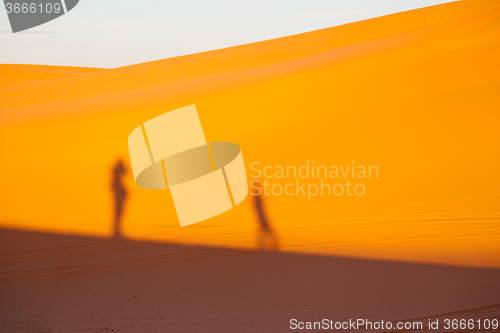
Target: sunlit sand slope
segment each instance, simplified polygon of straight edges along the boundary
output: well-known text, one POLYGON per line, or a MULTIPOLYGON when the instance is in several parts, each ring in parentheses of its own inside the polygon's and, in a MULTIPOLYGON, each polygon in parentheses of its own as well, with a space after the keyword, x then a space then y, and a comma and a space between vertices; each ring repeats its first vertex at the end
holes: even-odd
MULTIPOLYGON (((172 109, 196 103, 207 141, 228 141, 240 144, 249 175, 255 175, 249 164, 260 161, 261 166, 301 166, 314 161, 316 166, 378 166, 378 178, 363 179, 347 176, 351 183, 362 183, 366 189, 365 195, 270 196, 265 198, 271 219, 281 225, 290 221, 304 228, 315 224, 310 221, 325 220, 335 227, 335 218, 389 216, 416 214, 463 214, 457 219, 486 214, 488 221, 472 218, 478 229, 486 228, 491 237, 484 238, 483 261, 489 265, 497 262, 499 252, 497 215, 500 203, 500 115, 498 108, 500 101, 500 2, 491 0, 468 0, 411 11, 318 31, 247 45, 119 68, 0 88, 0 153, 4 162, 0 164, 0 219, 3 226, 109 236, 112 221, 111 167, 119 156, 128 159, 127 135, 142 122, 172 109)), ((135 186, 130 171, 126 182, 130 194, 125 211, 124 232, 127 236, 164 233, 179 225, 169 191, 144 190, 135 186)), ((201 223, 196 227, 208 234, 211 226, 234 228, 254 223, 251 199, 246 200, 230 212, 201 223)), ((420 239, 418 247, 427 251, 429 259, 441 249, 420 239)), ((475 251, 478 241, 465 244, 456 242, 451 246, 475 251)), ((283 186, 297 179, 271 178, 269 182, 283 186)), ((396 233, 412 232, 414 225, 400 224, 396 233)), ((361 239, 356 228, 350 228, 349 240, 361 239)), ((361 256, 372 250, 365 248, 350 254, 361 256)), ((341 179, 325 179, 332 184, 347 182, 341 179)), ((429 233, 435 231, 433 223, 427 225, 429 233)), ((321 234, 334 239, 335 232, 321 234)), ((312 230, 303 234, 315 238, 312 230)), ((319 179, 300 180, 319 183, 319 179)), ((212 242, 224 242, 222 236, 212 242)))
POLYGON ((41 80, 48 80, 61 77, 80 74, 88 73, 100 70, 102 69, 97 68, 75 67, 65 66, 56 66, 34 65, 4 64, 0 64, 0 87, 5 86, 23 83, 30 83, 41 80))
MULTIPOLYGON (((184 103, 209 94, 252 83, 297 73, 319 69, 399 49, 434 45, 446 46, 449 42, 462 39, 462 43, 454 46, 448 44, 448 49, 463 49, 473 53, 472 46, 495 45, 495 33, 498 29, 498 3, 493 0, 472 0, 453 3, 401 13, 345 25, 277 39, 218 50, 135 65, 93 74, 41 83, 37 86, 4 88, 1 92, 2 100, 0 106, 5 110, 17 108, 9 112, 3 112, 2 118, 4 127, 16 124, 15 119, 22 118, 22 123, 26 122, 25 115, 29 114, 32 118, 66 116, 77 113, 110 112, 119 111, 109 106, 120 107, 119 112, 136 110, 156 106, 169 106, 173 103, 184 103), (72 103, 60 103, 83 98, 78 108, 72 103), (39 104, 59 103, 50 107, 40 108, 39 104), (462 38, 469 36, 469 46, 462 38), (123 95, 108 96, 127 92, 123 95)), ((434 52, 444 56, 442 49, 438 48, 434 52)), ((465 62, 470 59, 457 57, 465 62)), ((482 55, 491 60, 491 55, 482 55)))

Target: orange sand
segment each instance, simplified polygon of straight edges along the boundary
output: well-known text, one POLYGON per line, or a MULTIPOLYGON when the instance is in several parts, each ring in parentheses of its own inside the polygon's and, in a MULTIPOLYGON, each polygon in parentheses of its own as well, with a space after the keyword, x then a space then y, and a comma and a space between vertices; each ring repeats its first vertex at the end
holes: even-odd
MULTIPOLYGON (((3 162, 0 166, 0 222, 3 227, 100 236, 111 234, 112 202, 110 190, 111 167, 118 156, 128 159, 127 138, 130 131, 142 122, 169 110, 193 103, 197 105, 207 140, 235 142, 241 146, 249 175, 251 163, 257 161, 264 165, 304 165, 308 159, 319 165, 377 165, 380 178, 363 180, 367 190, 364 196, 270 197, 265 201, 278 228, 306 230, 290 236, 283 230, 283 248, 359 257, 495 267, 500 266, 499 224, 500 208, 500 139, 498 106, 500 102, 500 3, 489 0, 469 0, 421 9, 279 39, 108 70, 37 66, 1 65, 0 70, 8 80, 29 80, 33 82, 0 87, 0 152, 3 162), (316 246, 338 242, 342 239, 358 245, 316 246)), ((232 211, 189 228, 180 229, 169 192, 138 189, 129 173, 127 183, 130 194, 123 229, 128 237, 165 240, 179 238, 186 243, 253 248, 254 217, 249 199, 232 211), (241 229, 249 235, 243 239, 222 236, 241 229)), ((274 183, 286 184, 290 180, 272 179, 274 183)))
POLYGON ((0 71, 1 75, 0 80, 0 87, 23 83, 28 83, 43 80, 47 80, 73 75, 88 73, 100 70, 102 69, 97 68, 74 67, 66 66, 56 66, 34 65, 4 64, 0 64, 0 71))

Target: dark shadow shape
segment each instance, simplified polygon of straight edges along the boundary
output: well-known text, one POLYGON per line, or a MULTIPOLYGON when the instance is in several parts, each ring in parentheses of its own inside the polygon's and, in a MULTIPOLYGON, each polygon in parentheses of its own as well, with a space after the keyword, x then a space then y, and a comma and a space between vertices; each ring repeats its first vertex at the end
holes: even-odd
MULTIPOLYGON (((440 324, 444 324, 444 319, 456 319, 498 318, 500 311, 499 269, 461 267, 361 259, 282 252, 267 252, 204 246, 79 236, 4 229, 0 230, 0 332, 20 332, 30 328, 34 331, 66 331, 58 327, 70 327, 72 331, 100 331, 114 324, 127 332, 133 327, 134 331, 233 332, 251 331, 266 332, 288 332, 290 319, 295 318, 300 321, 320 321, 326 318, 337 321, 361 318, 376 321, 407 320, 420 317, 425 324, 428 318, 439 318, 440 324)), ((311 330, 328 332, 344 330, 311 330)))
POLYGON ((112 178, 113 176, 112 186, 111 186, 114 198, 114 209, 113 230, 114 228, 113 236, 116 238, 122 238, 121 225, 123 217, 124 208, 127 196, 127 192, 125 187, 123 183, 123 177, 126 175, 127 171, 122 159, 118 159, 115 164, 112 171, 112 178))
POLYGON ((253 182, 256 187, 254 186, 255 191, 251 194, 253 197, 255 214, 256 214, 258 221, 257 221, 259 229, 257 232, 257 239, 256 241, 260 249, 266 251, 278 250, 279 246, 279 237, 276 231, 272 227, 267 213, 265 204, 263 199, 264 195, 260 186, 260 180, 253 182))

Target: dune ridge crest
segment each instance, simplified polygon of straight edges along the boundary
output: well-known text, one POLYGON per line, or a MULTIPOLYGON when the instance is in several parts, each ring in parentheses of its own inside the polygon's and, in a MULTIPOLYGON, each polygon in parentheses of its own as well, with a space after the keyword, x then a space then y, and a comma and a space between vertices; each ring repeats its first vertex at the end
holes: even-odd
POLYGON ((247 85, 305 72, 317 70, 405 48, 424 46, 460 37, 483 28, 485 21, 494 22, 500 11, 500 3, 492 0, 466 0, 409 11, 311 32, 218 50, 171 58, 102 71, 91 71, 83 75, 68 77, 52 78, 52 80, 0 88, 0 127, 22 126, 41 120, 59 119, 79 115, 93 115, 114 113, 118 109, 122 112, 130 112, 140 108, 144 109, 186 104, 191 100, 219 93, 247 85))

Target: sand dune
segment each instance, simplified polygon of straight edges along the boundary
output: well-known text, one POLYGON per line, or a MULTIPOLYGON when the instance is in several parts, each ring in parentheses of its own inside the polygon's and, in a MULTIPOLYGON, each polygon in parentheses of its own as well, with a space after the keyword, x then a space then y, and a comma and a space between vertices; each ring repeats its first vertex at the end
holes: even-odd
MULTIPOLYGON (((277 39, 218 50, 124 67, 99 73, 95 72, 85 76, 61 79, 32 86, 6 88, 0 91, 2 112, 1 117, 3 126, 15 126, 22 118, 21 123, 39 119, 63 117, 76 114, 103 113, 115 112, 117 107, 121 112, 154 107, 171 107, 179 103, 184 104, 208 95, 225 91, 246 85, 294 74, 311 71, 405 48, 429 46, 436 54, 461 48, 489 46, 496 45, 493 36, 497 31, 498 4, 488 0, 475 0, 458 2, 391 15, 379 18, 277 39), (454 47, 450 42, 458 39, 463 41, 454 47), (39 104, 57 103, 41 108, 39 104), (71 104, 70 100, 79 100, 71 104)), ((493 55, 486 55, 488 60, 495 60, 493 55)))
MULTIPOLYGON (((1 331, 125 331, 236 332, 244 330, 259 332, 287 332, 289 319, 347 319, 351 316, 388 320, 454 316, 458 318, 499 316, 500 293, 497 285, 500 262, 500 130, 500 61, 500 2, 492 0, 467 0, 396 14, 332 28, 246 45, 108 70, 1 65, 0 72, 12 85, 0 87, 0 246, 1 331), (143 122, 164 112, 196 103, 207 141, 229 141, 240 145, 249 177, 256 174, 250 165, 271 166, 355 166, 377 166, 378 177, 348 180, 365 184, 365 195, 267 196, 265 202, 279 238, 279 252, 258 252, 255 216, 250 198, 226 213, 190 227, 180 228, 169 191, 143 190, 134 184, 129 167, 125 183, 129 194, 122 231, 124 239, 112 239, 112 195, 110 187, 112 168, 118 157, 128 161, 127 136, 143 122)), ((268 181, 281 187, 297 179, 272 177, 268 181)), ((329 179, 333 184, 347 179, 329 179)), ((316 183, 320 179, 299 179, 316 183)))
MULTIPOLYGON (((248 172, 250 164, 300 166, 313 161, 318 165, 376 165, 380 171, 379 179, 365 179, 366 193, 363 197, 319 196, 309 200, 304 197, 269 197, 269 206, 276 221, 436 212, 498 212, 500 205, 499 149, 498 114, 500 72, 498 43, 500 38, 499 5, 494 1, 475 0, 450 3, 313 32, 264 42, 131 66, 0 88, 1 155, 10 162, 1 164, 0 186, 9 190, 0 193, 0 219, 4 225, 56 231, 109 235, 111 214, 110 169, 118 155, 127 158, 127 136, 137 124, 174 108, 193 103, 197 105, 207 141, 233 141, 242 147, 248 172)), ((178 225, 169 193, 138 189, 129 176, 128 185, 131 195, 126 217, 125 232, 130 236, 157 232, 153 225, 178 225)), ((254 223, 250 205, 242 204, 234 214, 226 214, 206 223, 232 225, 254 223)), ((282 185, 289 180, 273 179, 282 185)))
POLYGON ((102 69, 97 68, 76 67, 64 66, 56 66, 34 65, 6 64, 0 64, 0 71, 1 75, 0 82, 0 87, 24 83, 32 83, 41 80, 48 80, 68 76, 88 73, 100 70, 102 69))

